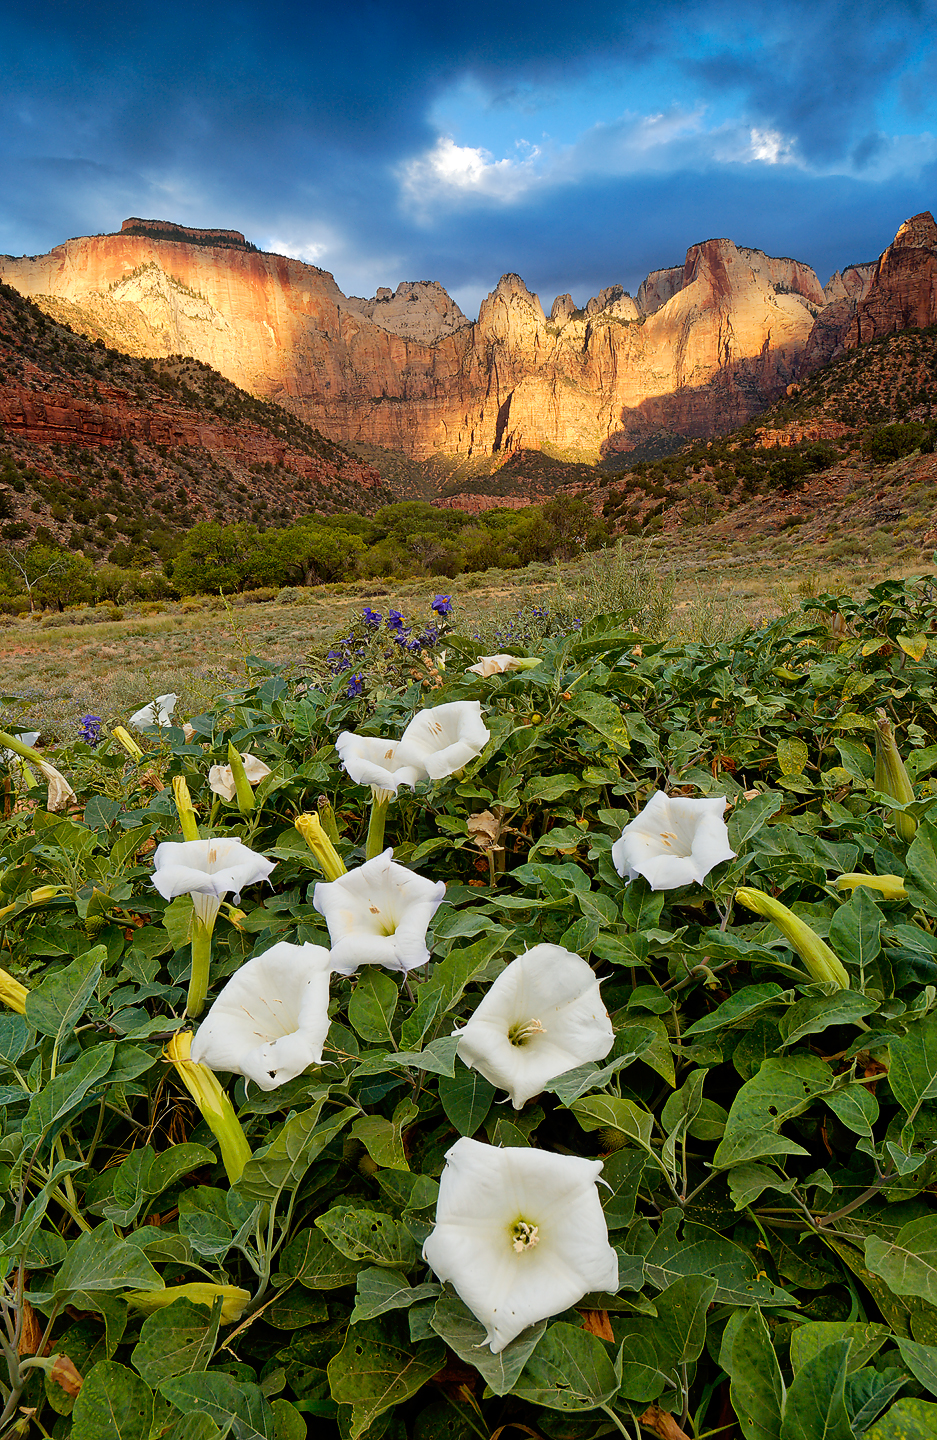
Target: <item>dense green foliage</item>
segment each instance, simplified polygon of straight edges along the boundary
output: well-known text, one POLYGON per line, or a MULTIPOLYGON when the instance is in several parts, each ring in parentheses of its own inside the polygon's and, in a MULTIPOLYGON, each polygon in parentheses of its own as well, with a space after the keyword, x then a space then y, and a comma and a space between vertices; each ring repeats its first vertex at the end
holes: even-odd
POLYGON ((479 647, 448 635, 443 687, 363 671, 360 696, 344 671, 321 685, 280 675, 253 658, 251 682, 191 724, 154 734, 138 763, 108 740, 57 752, 81 803, 69 816, 9 802, 0 832, 3 963, 30 988, 23 1015, 0 1015, 4 1288, 5 1432, 22 1408, 51 1434, 85 1440, 211 1440, 216 1434, 298 1440, 306 1433, 401 1440, 495 1435, 512 1423, 554 1440, 585 1440, 612 1431, 704 1435, 736 1415, 745 1440, 885 1440, 933 1434, 937 1412, 937 1214, 937 878, 935 669, 933 584, 923 580, 879 585, 864 603, 827 595, 797 616, 720 645, 672 645, 642 638, 624 612, 539 641, 540 667, 483 681, 463 670, 479 647), (449 887, 432 929, 432 960, 410 990, 376 965, 333 983, 325 1063, 266 1095, 240 1080, 228 1085, 254 1157, 229 1186, 211 1133, 161 1057, 162 1041, 183 1023, 191 901, 163 902, 150 885, 152 842, 180 838, 169 781, 186 775, 205 834, 236 836, 278 863, 268 893, 255 889, 216 926, 210 996, 242 962, 282 939, 330 943, 311 898, 319 873, 292 820, 329 797, 346 865, 362 863, 368 794, 342 774, 332 742, 343 727, 395 738, 426 700, 481 700, 491 741, 460 775, 401 792, 386 821, 396 859, 449 887), (494 1358, 471 1314, 420 1260, 447 1148, 464 1134, 493 1143, 605 1158, 604 1214, 619 1258, 620 1288, 531 1328, 494 1358), (601 977, 617 1040, 608 1060, 566 1073, 516 1113, 495 1103, 495 1088, 461 1064, 451 1038, 510 958, 545 940, 584 955, 601 977), (655 893, 640 879, 625 887, 610 860, 613 841, 653 789, 728 797, 733 858, 697 885, 655 893), (816 982, 777 929, 733 900, 741 883, 779 897, 833 947, 849 974, 848 991, 816 982), (918 796, 902 810, 920 823, 910 845, 895 832, 896 805, 875 788, 871 713, 881 705, 894 722, 918 796), (242 1285, 252 1297, 240 1324, 186 1298, 145 1316, 137 1293, 205 1279, 242 1285), (248 813, 208 792, 208 765, 225 762, 229 739, 272 767, 248 813), (902 876, 903 898, 835 886, 843 872, 902 876), (61 1352, 84 1377, 77 1399, 62 1384, 61 1352))

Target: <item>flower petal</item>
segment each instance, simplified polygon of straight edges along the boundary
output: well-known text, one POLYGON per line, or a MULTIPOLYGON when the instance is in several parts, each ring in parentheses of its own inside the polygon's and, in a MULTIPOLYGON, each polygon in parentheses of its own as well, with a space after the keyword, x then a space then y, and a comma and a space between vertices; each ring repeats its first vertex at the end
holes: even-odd
POLYGON ((427 773, 422 765, 401 762, 397 757, 399 742, 372 736, 364 736, 345 731, 340 734, 335 743, 345 771, 355 783, 375 785, 395 794, 400 784, 413 788, 427 773))
POLYGON ((397 758, 400 764, 422 765, 431 778, 437 779, 454 773, 480 754, 491 737, 482 720, 480 702, 464 701, 427 708, 419 712, 405 729, 397 750, 397 758))
POLYGON ((231 838, 211 838, 182 842, 162 842, 154 854, 153 885, 164 898, 170 899, 181 894, 201 892, 221 897, 230 892, 237 894, 248 885, 268 878, 276 864, 231 838))
POLYGON ((702 880, 718 863, 734 857, 723 816, 727 801, 724 796, 700 798, 670 797, 659 791, 653 794, 637 817, 626 827, 612 848, 612 858, 618 873, 628 881, 643 875, 654 890, 670 889, 702 880))
POLYGON ((378 963, 404 972, 430 959, 424 938, 431 918, 445 897, 445 882, 434 882, 392 861, 392 848, 332 882, 317 883, 312 904, 326 920, 332 942, 331 958, 333 970, 345 974, 352 974, 361 964, 378 963))

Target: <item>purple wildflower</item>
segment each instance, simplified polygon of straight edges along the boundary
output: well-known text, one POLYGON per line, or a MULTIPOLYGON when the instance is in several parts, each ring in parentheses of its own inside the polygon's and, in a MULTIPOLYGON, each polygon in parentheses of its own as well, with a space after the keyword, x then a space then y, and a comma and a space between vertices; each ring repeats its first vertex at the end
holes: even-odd
POLYGON ((451 595, 435 594, 431 608, 443 618, 448 617, 453 608, 451 595))
POLYGON ((351 676, 348 683, 347 694, 349 698, 354 698, 360 696, 364 689, 363 676, 360 672, 351 676))
POLYGON ((403 629, 404 618, 402 612, 390 608, 388 613, 387 624, 389 629, 399 632, 403 629))
POLYGON ((366 626, 372 629, 377 628, 381 624, 382 618, 381 612, 375 612, 369 607, 365 607, 363 614, 363 619, 366 626))
POLYGON ((94 747, 100 742, 101 737, 102 717, 91 714, 86 714, 79 720, 79 728, 82 738, 89 746, 94 747))

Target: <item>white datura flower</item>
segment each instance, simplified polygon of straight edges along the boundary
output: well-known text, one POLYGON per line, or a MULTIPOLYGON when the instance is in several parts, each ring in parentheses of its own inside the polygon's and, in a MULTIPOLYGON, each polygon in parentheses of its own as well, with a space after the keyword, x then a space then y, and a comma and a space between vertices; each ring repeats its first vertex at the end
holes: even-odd
POLYGON ((516 1110, 541 1091, 550 1079, 587 1062, 604 1058, 614 1044, 614 1029, 600 995, 599 984, 586 960, 558 945, 541 943, 512 961, 495 980, 459 1035, 458 1053, 463 1062, 509 1094, 516 1110))
POLYGON ((320 1065, 328 1027, 330 952, 322 946, 281 942, 242 965, 226 983, 201 1024, 191 1046, 191 1059, 217 1071, 230 1071, 254 1081, 262 1090, 270 1091, 303 1073, 310 1065, 320 1065))
POLYGON ((723 816, 727 803, 725 797, 703 798, 669 797, 658 790, 653 794, 637 817, 625 827, 620 838, 612 847, 612 856, 616 871, 629 882, 642 875, 654 890, 666 890, 701 881, 720 862, 734 857, 723 816))
POLYGON ((68 782, 58 769, 46 761, 41 760, 36 762, 43 777, 47 782, 47 811, 56 812, 64 809, 72 801, 78 798, 68 782))
POLYGON ((481 753, 491 736, 482 719, 480 702, 460 701, 421 710, 405 729, 395 756, 399 764, 422 766, 431 778, 438 779, 456 772, 481 753))
POLYGON ((154 701, 137 710, 128 720, 129 725, 139 730, 154 726, 164 727, 172 724, 172 714, 179 696, 174 693, 168 693, 155 697, 154 701))
POLYGON ((441 1282, 449 1282, 485 1329, 491 1352, 499 1353, 528 1326, 573 1306, 588 1292, 618 1290, 618 1258, 610 1243, 596 1183, 602 1169, 602 1162, 528 1148, 497 1148, 463 1137, 448 1152, 440 1183, 434 1229, 423 1245, 423 1255, 441 1282))
POLYGON ((319 882, 314 889, 313 905, 325 918, 332 944, 331 953, 332 970, 343 975, 353 974, 361 964, 378 964, 404 973, 430 960, 425 940, 428 925, 445 895, 445 883, 432 881, 392 861, 393 850, 389 850, 331 882, 319 882))
POLYGON ((532 669, 541 663, 540 658, 528 658, 518 657, 508 654, 500 654, 491 656, 481 656, 476 664, 467 667, 468 672, 476 674, 484 678, 489 678, 495 675, 513 671, 532 669))
POLYGON ((232 838, 207 839, 178 842, 163 842, 158 846, 154 856, 153 885, 164 898, 169 900, 183 894, 191 894, 196 915, 204 924, 211 925, 217 915, 223 896, 232 891, 234 902, 238 903, 241 890, 248 885, 267 879, 276 865, 232 838))
MULTIPOLYGON (((236 792, 236 785, 231 765, 214 765, 209 769, 208 780, 210 789, 226 801, 234 800, 236 792)), ((270 768, 262 761, 248 753, 242 753, 241 757, 246 777, 252 786, 256 786, 262 780, 272 773, 270 768)))
POLYGON ((413 763, 402 763, 398 756, 399 742, 379 737, 364 736, 346 731, 338 736, 335 745, 344 769, 354 783, 371 786, 390 795, 395 795, 400 784, 412 788, 427 775, 426 767, 413 763))

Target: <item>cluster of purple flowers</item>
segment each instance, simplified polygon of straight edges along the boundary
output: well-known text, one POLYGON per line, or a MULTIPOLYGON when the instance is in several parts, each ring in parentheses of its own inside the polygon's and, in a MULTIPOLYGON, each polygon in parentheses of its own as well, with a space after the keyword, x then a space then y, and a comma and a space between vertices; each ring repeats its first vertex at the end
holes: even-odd
POLYGON ((96 747, 101 739, 101 731, 103 723, 102 717, 91 714, 86 714, 80 718, 78 727, 82 738, 90 747, 96 747))

